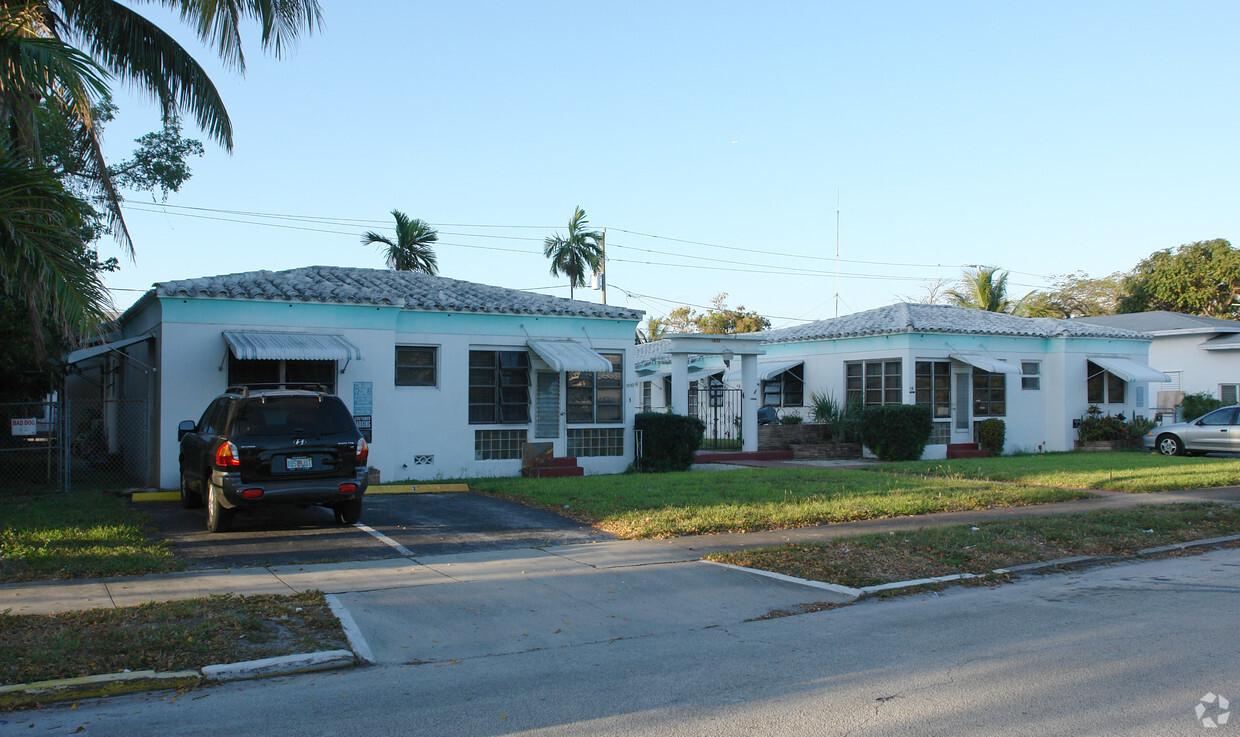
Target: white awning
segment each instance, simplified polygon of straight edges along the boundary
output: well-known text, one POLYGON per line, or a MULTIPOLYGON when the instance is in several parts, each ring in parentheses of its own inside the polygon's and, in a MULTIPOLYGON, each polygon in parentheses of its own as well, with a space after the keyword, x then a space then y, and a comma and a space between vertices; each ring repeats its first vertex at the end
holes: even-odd
POLYGON ((223 337, 235 358, 243 360, 362 360, 361 349, 343 336, 305 333, 230 331, 223 331, 223 337))
POLYGON ((530 340, 527 345, 554 370, 558 372, 613 372, 613 363, 578 340, 540 341, 530 340))
POLYGON ((1014 364, 977 354, 963 353, 959 354, 950 354, 949 359, 965 363, 987 372, 1017 375, 1021 373, 1019 365, 1014 364))
MULTIPOLYGON (((708 368, 692 367, 687 370, 687 381, 691 383, 695 381, 706 379, 713 375, 720 373, 719 367, 708 368)), ((671 376, 672 370, 669 365, 661 365, 657 371, 640 375, 638 378, 645 381, 652 381, 658 378, 671 376)))
POLYGON ((1087 359, 1109 372, 1129 382, 1167 382, 1171 381, 1170 377, 1163 373, 1126 358, 1106 357, 1096 357, 1092 356, 1087 359))
POLYGON ((1235 333, 1215 338, 1201 343, 1198 347, 1204 350, 1214 351, 1219 350, 1240 350, 1240 333, 1235 333))
MULTIPOLYGON (((804 361, 785 361, 779 362, 769 361, 758 363, 757 377, 759 382, 772 380, 780 374, 802 364, 804 361)), ((740 382, 742 370, 738 361, 734 359, 732 368, 724 374, 723 379, 725 383, 740 382)))
POLYGON ((88 347, 70 352, 66 360, 67 364, 74 364, 85 360, 103 355, 109 352, 151 339, 151 334, 88 347))

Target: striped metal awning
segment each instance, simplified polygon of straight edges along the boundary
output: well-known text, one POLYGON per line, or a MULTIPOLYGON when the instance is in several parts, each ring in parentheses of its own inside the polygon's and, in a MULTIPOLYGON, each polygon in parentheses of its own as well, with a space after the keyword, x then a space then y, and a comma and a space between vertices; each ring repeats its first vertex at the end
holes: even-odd
POLYGON ((1107 371, 1128 382, 1157 382, 1161 383, 1171 381, 1170 377, 1163 373, 1129 359, 1116 357, 1103 357, 1091 356, 1087 359, 1107 371))
POLYGON ((1020 374, 1021 370, 1019 366, 1002 360, 971 353, 949 354, 950 359, 964 363, 989 373, 1020 374))
POLYGON ((572 340, 552 341, 529 340, 527 345, 554 370, 558 372, 613 372, 612 362, 579 341, 572 340))
POLYGON ((246 331, 223 331, 223 337, 234 357, 241 360, 362 360, 362 352, 358 346, 342 336, 325 334, 246 331))

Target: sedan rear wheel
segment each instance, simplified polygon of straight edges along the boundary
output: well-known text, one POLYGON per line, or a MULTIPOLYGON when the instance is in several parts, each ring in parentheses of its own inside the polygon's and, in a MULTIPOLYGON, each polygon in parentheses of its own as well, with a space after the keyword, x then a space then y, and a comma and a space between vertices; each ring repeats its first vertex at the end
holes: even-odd
POLYGON ((217 533, 227 532, 231 528, 234 510, 223 507, 222 502, 222 488, 208 481, 208 489, 207 510, 208 514, 207 527, 210 532, 217 533))
POLYGON ((1166 456, 1184 455, 1184 449, 1182 443, 1175 435, 1162 435, 1158 440, 1156 446, 1159 453, 1166 456))

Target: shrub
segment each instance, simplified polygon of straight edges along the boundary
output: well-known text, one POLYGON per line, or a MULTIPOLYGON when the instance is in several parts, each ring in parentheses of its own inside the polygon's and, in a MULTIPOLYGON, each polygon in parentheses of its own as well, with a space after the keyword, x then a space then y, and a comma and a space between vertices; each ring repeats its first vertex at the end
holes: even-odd
POLYGON ((900 404, 866 407, 861 422, 862 441, 882 460, 919 460, 932 431, 932 419, 928 407, 900 404))
POLYGON ((855 401, 846 405, 841 404, 829 393, 814 392, 810 398, 811 418, 814 423, 826 425, 824 439, 828 440, 835 438, 842 442, 861 442, 860 423, 864 410, 863 404, 855 401))
POLYGON ((1223 406, 1221 401, 1206 391, 1185 395, 1180 406, 1181 412, 1181 421, 1187 422, 1198 418, 1205 414, 1223 406))
POLYGON ((1097 405, 1091 405, 1080 421, 1078 427, 1078 439, 1082 442, 1111 441, 1128 439, 1130 435, 1130 429, 1122 413, 1112 416, 1106 416, 1097 405))
POLYGON ((1157 426, 1156 422, 1150 419, 1143 417, 1134 417, 1134 419, 1128 423, 1129 436, 1133 441, 1140 442, 1144 435, 1157 426))
POLYGON ((642 457, 636 460, 635 464, 639 470, 651 472, 680 471, 688 470, 694 459, 694 455, 700 446, 705 429, 705 423, 699 418, 659 412, 643 412, 635 415, 634 428, 642 433, 642 457))
POLYGON ((798 414, 789 413, 780 417, 780 423, 786 425, 797 425, 802 424, 803 418, 798 414))
POLYGON ((979 422, 977 429, 977 443, 992 456, 1002 456, 1005 440, 1005 422, 1001 419, 991 418, 979 422))

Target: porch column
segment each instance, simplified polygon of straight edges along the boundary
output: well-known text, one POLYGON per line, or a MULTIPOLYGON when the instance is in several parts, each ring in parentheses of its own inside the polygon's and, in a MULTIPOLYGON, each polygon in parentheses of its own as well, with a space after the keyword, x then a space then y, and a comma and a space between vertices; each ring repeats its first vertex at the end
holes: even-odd
POLYGON ((671 358, 672 402, 671 409, 674 414, 683 415, 688 415, 688 353, 673 353, 671 358))
POLYGON ((741 377, 742 399, 741 413, 743 448, 744 452, 758 451, 758 423, 757 412, 759 405, 759 390, 757 374, 758 359, 756 355, 744 354, 741 358, 741 377))

